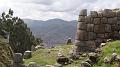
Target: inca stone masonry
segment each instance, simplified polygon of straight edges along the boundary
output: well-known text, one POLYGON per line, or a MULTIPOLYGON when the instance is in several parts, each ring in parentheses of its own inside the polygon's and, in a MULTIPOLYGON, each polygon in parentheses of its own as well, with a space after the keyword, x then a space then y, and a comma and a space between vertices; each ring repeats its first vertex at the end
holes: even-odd
POLYGON ((120 32, 120 11, 115 11, 108 9, 104 9, 104 10, 100 12, 94 11, 90 11, 90 13, 91 14, 87 15, 87 11, 88 10, 84 9, 80 11, 78 22, 77 27, 77 31, 75 39, 76 39, 75 42, 76 50, 77 52, 90 51, 95 51, 96 48, 100 46, 100 44, 107 41, 107 39, 112 39, 117 40, 115 39, 120 39, 119 30, 120 32))

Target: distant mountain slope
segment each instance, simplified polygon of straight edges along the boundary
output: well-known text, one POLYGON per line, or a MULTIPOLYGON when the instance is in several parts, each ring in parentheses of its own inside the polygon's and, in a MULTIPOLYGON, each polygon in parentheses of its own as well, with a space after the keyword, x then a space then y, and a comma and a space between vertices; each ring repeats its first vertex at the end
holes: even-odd
POLYGON ((77 21, 76 20, 70 21, 66 21, 59 19, 52 19, 45 21, 38 20, 24 19, 25 23, 27 23, 28 27, 30 27, 31 30, 36 37, 41 37, 43 39, 44 43, 46 43, 47 46, 51 46, 55 44, 61 44, 66 42, 67 38, 71 37, 74 41, 75 36, 77 21))

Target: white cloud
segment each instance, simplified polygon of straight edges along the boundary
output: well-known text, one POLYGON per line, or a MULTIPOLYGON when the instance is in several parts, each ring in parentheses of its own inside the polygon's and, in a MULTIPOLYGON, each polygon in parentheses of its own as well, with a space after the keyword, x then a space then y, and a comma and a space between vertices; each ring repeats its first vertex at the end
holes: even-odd
POLYGON ((81 9, 96 10, 107 8, 119 8, 120 0, 103 0, 105 1, 101 0, 0 0, 0 14, 3 11, 5 11, 9 9, 10 8, 12 8, 14 11, 15 16, 18 16, 22 18, 28 18, 40 20, 45 20, 53 18, 60 18, 66 20, 75 20, 73 19, 77 20, 77 15, 78 17, 79 12, 81 9))

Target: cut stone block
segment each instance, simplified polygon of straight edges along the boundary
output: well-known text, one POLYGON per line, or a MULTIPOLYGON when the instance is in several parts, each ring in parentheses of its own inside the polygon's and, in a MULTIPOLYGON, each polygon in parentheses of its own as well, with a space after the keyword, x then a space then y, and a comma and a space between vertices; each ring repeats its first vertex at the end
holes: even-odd
POLYGON ((82 16, 87 16, 87 9, 82 9, 84 10, 81 10, 79 15, 82 16))
POLYGON ((76 40, 80 40, 84 41, 88 39, 88 33, 86 31, 82 30, 77 30, 76 39, 76 40))
POLYGON ((86 30, 87 28, 87 24, 83 22, 78 22, 77 27, 77 29, 82 30, 86 30))

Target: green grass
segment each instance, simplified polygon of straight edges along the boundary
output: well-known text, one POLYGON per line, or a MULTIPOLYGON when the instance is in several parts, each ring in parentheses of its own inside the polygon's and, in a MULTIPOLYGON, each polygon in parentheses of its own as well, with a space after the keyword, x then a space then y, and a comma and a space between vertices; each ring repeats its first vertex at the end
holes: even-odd
MULTIPOLYGON (((56 63, 57 53, 60 51, 58 50, 62 50, 60 52, 64 54, 64 55, 68 57, 68 54, 71 49, 72 51, 72 47, 75 47, 72 45, 61 45, 63 46, 58 46, 54 48, 48 49, 48 48, 43 49, 39 49, 39 50, 33 52, 32 54, 32 58, 25 60, 25 64, 28 64, 30 62, 35 62, 39 64, 40 66, 45 67, 45 65, 54 65, 56 63), (48 53, 49 49, 51 52, 50 53, 49 55, 48 53)), ((111 50, 116 49, 116 53, 120 55, 120 41, 115 41, 111 42, 107 43, 107 44, 104 48, 103 46, 103 51, 101 56, 99 62, 92 67, 115 67, 115 64, 117 63, 111 64, 104 64, 103 61, 104 57, 110 57, 113 51, 111 50)), ((79 67, 80 66, 80 62, 86 59, 84 58, 80 59, 82 60, 77 60, 72 63, 72 64, 66 65, 63 67, 79 67)))
POLYGON ((68 56, 69 51, 72 49, 73 45, 61 45, 63 46, 58 46, 54 48, 48 49, 49 48, 41 49, 40 49, 32 53, 32 58, 25 60, 25 64, 28 64, 30 62, 35 62, 39 64, 41 66, 50 65, 54 65, 56 63, 57 53, 60 52, 64 54, 66 56, 68 56), (50 49, 50 54, 48 54, 48 52, 50 49))
POLYGON ((113 49, 115 49, 117 54, 120 55, 120 41, 115 41, 111 42, 107 43, 108 44, 104 47, 103 48, 102 56, 100 58, 100 62, 99 60, 98 64, 97 64, 92 67, 115 67, 115 64, 117 63, 109 64, 104 64, 103 61, 104 57, 108 56, 106 57, 111 57, 112 53, 113 53, 113 49))

